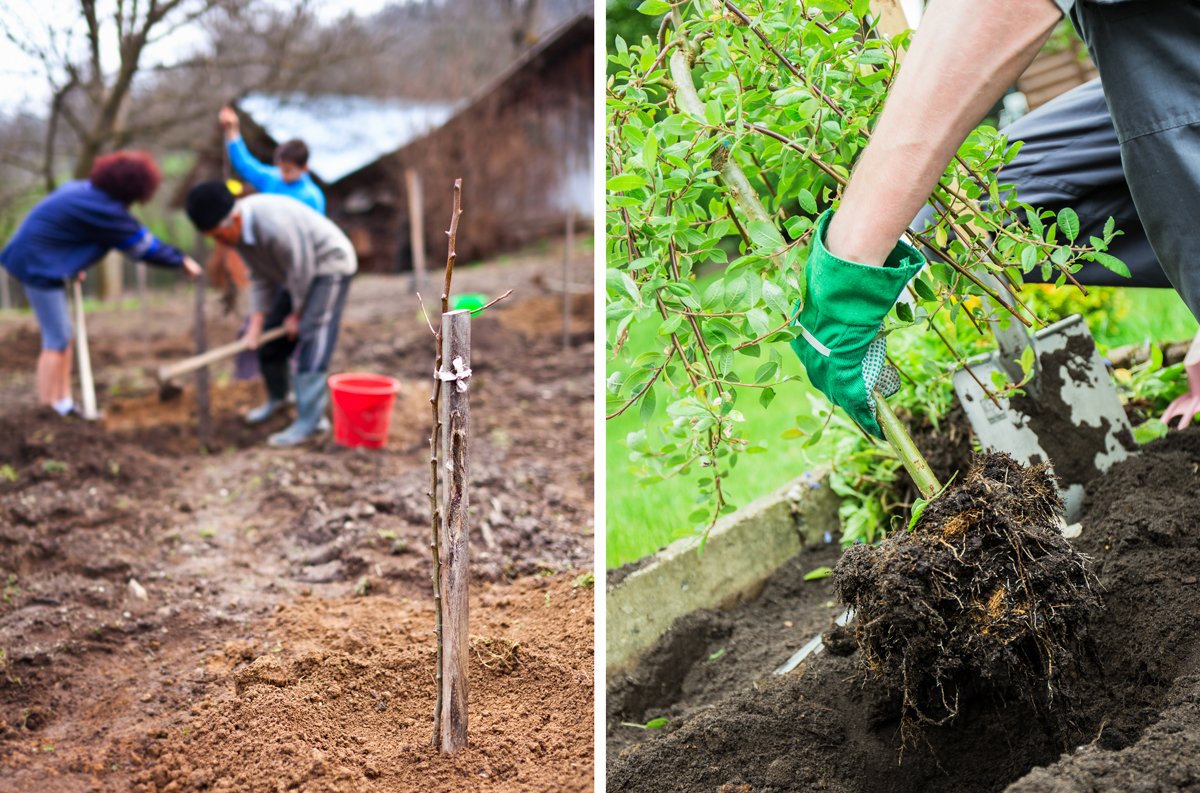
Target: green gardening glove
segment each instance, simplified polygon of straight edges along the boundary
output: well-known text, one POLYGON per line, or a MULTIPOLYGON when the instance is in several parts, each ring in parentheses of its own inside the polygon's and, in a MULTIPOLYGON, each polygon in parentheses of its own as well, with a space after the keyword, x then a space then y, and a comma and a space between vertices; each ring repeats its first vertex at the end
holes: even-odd
POLYGON ((886 339, 878 335, 884 318, 907 283, 926 264, 923 255, 910 245, 899 242, 882 267, 858 264, 837 258, 825 248, 825 236, 832 214, 832 210, 824 212, 818 220, 805 272, 806 299, 796 322, 803 333, 790 343, 801 360, 812 383, 871 435, 883 439, 871 393, 874 389, 889 397, 899 389, 899 380, 894 368, 885 365, 886 339))

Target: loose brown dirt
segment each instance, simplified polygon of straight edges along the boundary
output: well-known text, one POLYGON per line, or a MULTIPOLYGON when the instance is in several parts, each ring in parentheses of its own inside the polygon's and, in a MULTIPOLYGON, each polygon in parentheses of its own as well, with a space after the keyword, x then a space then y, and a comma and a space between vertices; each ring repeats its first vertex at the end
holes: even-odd
MULTIPOLYGON (((882 793, 931 792, 1089 793, 1200 791, 1200 520, 1200 430, 1192 429, 1155 442, 1089 485, 1081 535, 1073 545, 1092 559, 1104 607, 1088 625, 1083 673, 1054 700, 1053 711, 1001 683, 963 692, 956 717, 943 726, 927 726, 902 750, 900 680, 881 681, 867 671, 860 655, 817 654, 788 675, 770 675, 804 641, 779 628, 781 601, 771 603, 772 629, 749 629, 749 623, 761 620, 762 604, 749 603, 734 611, 699 618, 706 631, 679 623, 628 679, 609 684, 608 791, 820 791, 882 793), (678 664, 655 664, 684 629, 698 639, 678 664), (702 667, 722 664, 733 659, 718 688, 689 687, 702 667), (663 714, 671 719, 661 732, 619 726, 621 721, 643 722, 663 714), (753 643, 754 654, 743 663, 733 654, 738 644, 753 643), (723 657, 712 658, 723 646, 731 649, 723 657)), ((826 561, 815 559, 782 569, 764 591, 775 598, 794 590, 788 623, 822 620, 827 630, 833 612, 829 581, 803 586, 795 581, 803 569, 826 561)))
MULTIPOLYGON (((458 271, 455 289, 495 294, 514 286, 514 295, 473 322, 472 459, 471 747, 450 759, 431 750, 434 653, 427 493, 432 340, 406 279, 356 278, 332 371, 369 371, 396 376, 402 383, 387 447, 378 451, 343 449, 326 440, 297 450, 271 450, 262 441, 290 419, 282 415, 263 427, 246 427, 237 416, 261 397, 258 385, 231 381, 231 365, 214 368, 213 444, 203 451, 196 440, 194 394, 160 403, 153 369, 190 354, 190 295, 157 296, 145 311, 97 312, 89 321, 104 422, 63 421, 32 405, 32 371, 0 357, 0 606, 0 791, 515 790, 591 790, 592 770, 592 559, 592 354, 590 301, 573 303, 571 348, 561 347, 561 314, 534 325, 521 313, 527 300, 540 309, 553 300, 534 280, 562 266, 554 255, 458 271)), ((35 342, 27 315, 0 318, 0 351, 35 342)), ((208 329, 213 344, 233 339, 239 319, 217 316, 208 329)), ((21 346, 18 364, 33 363, 21 346)))

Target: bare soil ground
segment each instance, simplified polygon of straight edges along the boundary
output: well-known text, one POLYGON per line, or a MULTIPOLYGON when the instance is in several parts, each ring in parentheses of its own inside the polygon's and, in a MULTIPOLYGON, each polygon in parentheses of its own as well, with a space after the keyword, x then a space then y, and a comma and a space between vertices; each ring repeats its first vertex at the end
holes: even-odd
MULTIPOLYGON (((554 252, 456 272, 455 291, 517 292, 473 322, 471 478, 472 555, 470 748, 451 758, 431 750, 434 652, 427 492, 432 340, 406 278, 364 276, 354 282, 332 371, 371 371, 402 380, 388 445, 380 451, 343 449, 326 440, 296 450, 269 450, 262 441, 290 419, 280 415, 265 427, 246 427, 238 415, 261 397, 258 384, 233 382, 229 363, 215 368, 213 449, 201 451, 195 435, 193 393, 163 404, 149 372, 191 353, 191 297, 186 287, 139 310, 97 312, 88 319, 104 422, 63 421, 34 406, 32 375, 39 340, 29 315, 0 319, 0 791, 384 790, 591 790, 592 784, 593 311, 591 295, 572 297, 569 350, 561 349, 562 297, 538 284, 553 281, 562 261, 554 252)), ((220 317, 215 295, 209 307, 211 344, 233 340, 240 317, 220 317)))
POLYGON ((1081 535, 1073 544, 1092 560, 1104 606, 1089 625, 1082 675, 1056 694, 1051 711, 1005 686, 982 686, 963 695, 957 717, 943 726, 926 728, 902 750, 899 680, 888 686, 866 673, 858 653, 840 657, 825 651, 782 677, 769 674, 812 635, 792 628, 819 622, 828 633, 834 606, 831 580, 805 584, 800 579, 806 568, 830 563, 828 551, 783 567, 766 587, 762 598, 730 612, 701 612, 678 622, 632 674, 608 685, 608 791, 832 791, 836 793, 992 793, 1162 793, 1200 790, 1200 498, 1200 429, 1193 428, 1157 441, 1089 484, 1081 535), (641 730, 620 724, 668 716, 663 730, 641 730))

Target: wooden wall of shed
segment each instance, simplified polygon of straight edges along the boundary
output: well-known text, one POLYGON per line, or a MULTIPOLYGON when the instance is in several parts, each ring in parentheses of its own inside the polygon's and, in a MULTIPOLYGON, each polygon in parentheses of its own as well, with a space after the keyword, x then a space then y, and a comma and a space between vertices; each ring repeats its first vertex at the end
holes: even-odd
POLYGON ((1068 49, 1052 53, 1044 52, 1039 54, 1017 81, 1017 88, 1025 94, 1031 111, 1050 101, 1061 94, 1097 77, 1098 73, 1080 41, 1073 39, 1068 49))
POLYGON ((371 250, 359 249, 363 271, 386 272, 411 268, 407 199, 404 186, 404 170, 414 168, 422 180, 427 261, 435 267, 444 262, 454 179, 463 178, 463 207, 457 250, 460 262, 486 257, 564 232, 566 183, 572 170, 591 169, 593 43, 589 26, 585 36, 571 37, 546 49, 492 92, 435 132, 328 188, 329 215, 352 237, 371 250), (349 212, 350 197, 369 197, 367 211, 349 212))

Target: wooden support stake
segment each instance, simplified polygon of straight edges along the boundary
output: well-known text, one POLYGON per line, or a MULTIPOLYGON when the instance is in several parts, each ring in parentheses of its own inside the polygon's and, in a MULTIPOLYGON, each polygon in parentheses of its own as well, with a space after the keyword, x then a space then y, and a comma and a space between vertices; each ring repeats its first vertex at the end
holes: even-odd
POLYGON ((563 260, 563 307, 562 330, 562 344, 564 351, 569 349, 569 327, 571 294, 570 289, 569 271, 571 258, 573 250, 574 224, 575 220, 574 207, 572 206, 567 209, 564 259, 563 260))
POLYGON ((9 277, 6 271, 0 270, 0 309, 7 310, 12 308, 9 277))
MULTIPOLYGON (((198 439, 203 450, 212 448, 210 386, 208 366, 203 366, 196 370, 196 398, 198 439)), ((194 326, 194 339, 197 356, 203 353, 207 350, 205 304, 206 280, 202 277, 195 279, 194 305, 195 309, 194 326)))
POLYGON ((469 437, 470 310, 457 310, 442 315, 441 336, 442 367, 438 375, 444 384, 441 402, 441 443, 440 488, 443 500, 439 542, 441 550, 440 588, 442 612, 442 651, 440 746, 444 752, 451 753, 467 746, 469 641, 468 624, 469 529, 468 525, 469 437))
POLYGON ((124 270, 124 255, 114 249, 103 257, 99 269, 99 276, 100 298, 106 302, 118 300, 122 297, 124 286, 123 282, 124 270))
POLYGON ((410 243, 413 269, 411 291, 416 292, 424 287, 426 274, 425 247, 423 221, 423 202, 420 175, 414 169, 405 169, 405 179, 410 229, 410 243))
MULTIPOLYGON (((445 609, 442 596, 442 564, 441 538, 443 522, 443 510, 440 485, 443 455, 442 440, 443 428, 441 398, 444 391, 443 382, 436 374, 443 369, 441 320, 435 334, 435 376, 430 400, 433 428, 430 434, 430 449, 431 481, 429 494, 431 509, 431 539, 430 548, 433 571, 432 578, 435 609, 435 626, 436 648, 435 678, 436 700, 434 710, 433 746, 444 749, 443 734, 443 678, 445 647, 443 624, 445 609)), ((461 204, 462 178, 454 180, 450 226, 447 231, 448 249, 441 300, 441 316, 449 314, 449 297, 456 258, 456 244, 459 219, 462 213, 461 204)))
POLYGON ((143 346, 149 347, 149 323, 147 297, 147 265, 139 260, 136 264, 136 283, 140 320, 139 335, 143 346))

